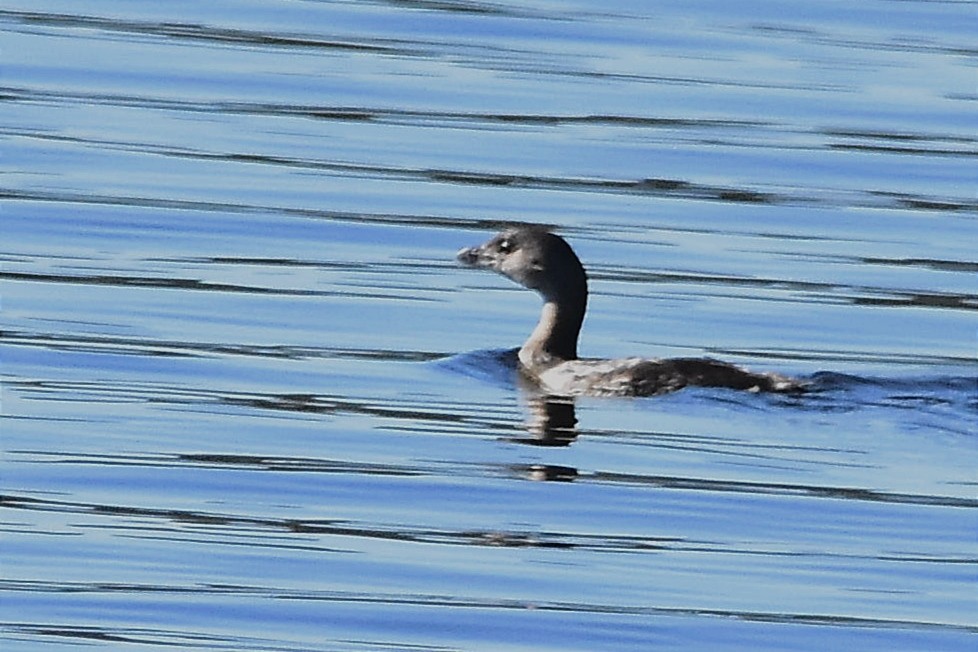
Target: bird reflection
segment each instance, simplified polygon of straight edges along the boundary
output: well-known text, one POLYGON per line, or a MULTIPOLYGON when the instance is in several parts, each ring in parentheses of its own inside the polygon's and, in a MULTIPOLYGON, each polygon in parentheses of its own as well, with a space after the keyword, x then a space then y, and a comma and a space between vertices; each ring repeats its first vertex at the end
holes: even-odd
POLYGON ((543 465, 537 464, 535 465, 512 467, 515 474, 529 480, 538 481, 572 482, 578 477, 578 470, 573 467, 554 465, 543 465))
POLYGON ((574 399, 566 397, 539 396, 530 398, 527 405, 528 413, 526 428, 536 445, 547 446, 566 446, 575 441, 578 435, 576 427, 577 422, 574 399))
POLYGON ((526 398, 526 405, 528 414, 525 427, 528 436, 513 437, 513 441, 527 445, 544 446, 566 446, 575 441, 578 435, 576 427, 577 421, 573 398, 530 394, 526 398))

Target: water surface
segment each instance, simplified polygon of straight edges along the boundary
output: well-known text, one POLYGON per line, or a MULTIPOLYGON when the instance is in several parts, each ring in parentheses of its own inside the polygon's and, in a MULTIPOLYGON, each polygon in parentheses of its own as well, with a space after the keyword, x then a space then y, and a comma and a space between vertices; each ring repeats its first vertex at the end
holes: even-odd
POLYGON ((511 2, 13 2, 2 9, 2 256, 3 650, 96 648, 282 650, 824 650, 971 650, 978 632, 976 390, 976 101, 975 2, 768 3, 511 2), (810 379, 815 390, 801 397, 698 389, 649 399, 542 400, 518 385, 509 353, 531 330, 540 301, 504 279, 455 266, 453 254, 513 220, 552 225, 571 241, 590 271, 592 299, 581 351, 590 357, 708 355, 810 379))

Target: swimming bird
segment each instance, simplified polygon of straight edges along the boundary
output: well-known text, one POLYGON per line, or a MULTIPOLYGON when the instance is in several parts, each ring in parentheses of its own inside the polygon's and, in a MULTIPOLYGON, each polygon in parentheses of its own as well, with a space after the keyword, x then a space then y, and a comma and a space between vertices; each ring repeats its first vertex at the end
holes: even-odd
POLYGON ((748 391, 797 392, 804 388, 803 382, 775 373, 755 373, 732 364, 710 358, 684 358, 662 359, 636 357, 606 360, 578 358, 578 340, 587 306, 588 290, 587 274, 577 255, 563 238, 538 225, 508 228, 480 246, 462 249, 457 255, 457 260, 468 267, 493 270, 540 295, 544 303, 538 324, 518 353, 520 372, 546 393, 558 396, 648 396, 666 393, 688 386, 721 387, 748 391))

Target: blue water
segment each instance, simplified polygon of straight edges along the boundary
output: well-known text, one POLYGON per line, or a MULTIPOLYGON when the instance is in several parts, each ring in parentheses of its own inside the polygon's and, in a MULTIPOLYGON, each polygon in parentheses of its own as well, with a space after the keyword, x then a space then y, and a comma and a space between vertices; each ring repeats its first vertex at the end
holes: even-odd
POLYGON ((14 2, 0 10, 2 372, 0 641, 4 650, 100 648, 279 650, 972 650, 978 631, 978 484, 976 102, 975 2, 768 3, 521 2, 14 2), (512 220, 552 225, 571 242, 590 272, 591 300, 580 351, 590 357, 705 355, 808 379, 813 391, 790 397, 696 388, 657 398, 546 400, 519 384, 512 353, 535 324, 540 299, 500 277, 456 266, 454 255, 512 220))

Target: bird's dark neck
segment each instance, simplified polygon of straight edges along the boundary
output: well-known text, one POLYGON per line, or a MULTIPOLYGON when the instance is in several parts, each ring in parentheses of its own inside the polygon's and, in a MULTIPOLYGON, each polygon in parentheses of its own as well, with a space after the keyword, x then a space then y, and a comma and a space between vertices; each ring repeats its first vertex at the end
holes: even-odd
POLYGON ((577 359, 577 344, 586 309, 587 297, 587 290, 585 286, 582 291, 559 297, 546 298, 538 324, 519 352, 520 362, 529 370, 541 369, 563 361, 577 359))

